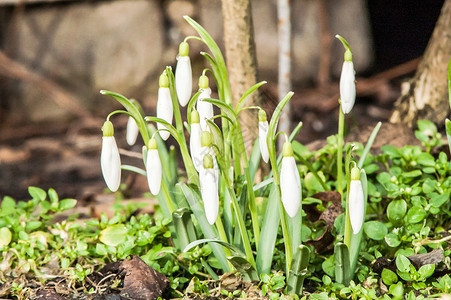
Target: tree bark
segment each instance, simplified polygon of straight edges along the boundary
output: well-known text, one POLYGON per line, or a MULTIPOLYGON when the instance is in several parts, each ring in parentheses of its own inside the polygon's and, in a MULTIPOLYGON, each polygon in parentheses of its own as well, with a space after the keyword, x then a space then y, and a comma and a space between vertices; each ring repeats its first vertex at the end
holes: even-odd
MULTIPOLYGON (((233 102, 235 104, 248 89, 257 82, 257 70, 256 53, 254 37, 254 33, 250 0, 222 0, 222 5, 224 32, 224 40, 228 72, 230 83, 233 102)), ((240 121, 246 148, 249 152, 258 134, 258 120, 255 111, 246 110, 240 113, 240 121)), ((261 95, 257 92, 252 95, 246 104, 249 105, 261 105, 261 95)))
POLYGON ((443 124, 446 116, 448 115, 450 109, 448 101, 447 74, 448 61, 451 55, 451 0, 446 0, 442 8, 441 13, 435 27, 431 38, 425 51, 423 59, 419 66, 415 75, 407 84, 401 96, 397 101, 395 105, 395 110, 392 115, 390 121, 396 123, 404 123, 411 127, 415 126, 417 120, 422 119, 427 119, 432 121, 437 124, 443 124))

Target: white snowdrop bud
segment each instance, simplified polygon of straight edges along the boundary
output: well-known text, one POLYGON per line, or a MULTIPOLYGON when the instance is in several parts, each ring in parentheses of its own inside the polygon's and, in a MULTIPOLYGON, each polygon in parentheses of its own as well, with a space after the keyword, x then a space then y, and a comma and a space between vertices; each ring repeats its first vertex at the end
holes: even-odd
POLYGON ((354 234, 356 234, 360 231, 363 224, 364 218, 364 195, 361 181, 360 180, 360 171, 357 167, 353 167, 351 171, 351 178, 349 192, 349 199, 348 203, 349 207, 349 215, 351 223, 351 226, 353 230, 354 234))
POLYGON ((103 135, 102 140, 101 163, 101 168, 103 176, 108 188, 113 192, 117 191, 120 185, 121 175, 121 162, 119 152, 114 136, 114 130, 113 125, 110 121, 106 121, 102 127, 103 135))
POLYGON ((264 110, 260 109, 258 114, 259 120, 259 144, 262 157, 266 164, 267 163, 269 159, 269 152, 267 142, 268 126, 269 128, 266 114, 264 110))
POLYGON ((182 107, 186 106, 190 99, 192 91, 192 73, 191 64, 189 56, 189 46, 187 42, 182 42, 179 47, 179 54, 177 57, 177 63, 175 73, 175 83, 176 91, 179 102, 182 107))
POLYGON ((213 157, 209 154, 206 154, 203 159, 203 167, 200 174, 199 181, 200 179, 201 194, 204 205, 205 213, 209 224, 213 225, 217 219, 219 208, 218 182, 213 166, 214 165, 213 161, 214 161, 213 157))
POLYGON ((199 113, 195 110, 193 110, 191 114, 191 123, 190 127, 191 131, 190 136, 190 150, 191 156, 194 166, 198 173, 199 172, 200 172, 202 160, 201 155, 201 131, 202 133, 201 127, 199 121, 199 113))
POLYGON ((293 152, 292 147, 290 142, 285 142, 283 149, 283 156, 281 165, 280 178, 281 199, 286 212, 291 218, 295 217, 299 210, 301 206, 301 194, 302 192, 301 187, 300 176, 296 166, 296 163, 293 156, 293 152))
POLYGON ((160 158, 157 147, 156 140, 153 138, 149 140, 148 147, 146 165, 146 169, 148 184, 150 191, 153 195, 157 195, 160 191, 162 178, 162 167, 160 158))
POLYGON ((128 145, 133 146, 136 142, 139 133, 139 129, 133 117, 129 117, 128 120, 126 130, 126 140, 128 145))
POLYGON ((341 106, 344 114, 349 113, 352 109, 354 105, 356 97, 355 73, 352 61, 344 61, 341 74, 340 81, 340 94, 341 106))
POLYGON ((209 81, 207 75, 202 75, 199 79, 199 89, 200 93, 197 100, 197 111, 199 112, 200 124, 203 131, 210 131, 209 127, 206 120, 212 118, 214 113, 212 104, 203 100, 203 99, 207 98, 211 98, 211 90, 209 87, 209 81))
MULTIPOLYGON (((158 98, 157 103, 156 112, 156 116, 164 120, 170 124, 172 124, 173 114, 173 108, 170 91, 169 86, 169 80, 166 74, 164 73, 160 75, 159 82, 158 98)), ((164 140, 168 139, 170 135, 169 131, 165 130, 161 130, 163 131, 159 131, 160 137, 164 140)), ((159 130, 167 128, 164 124, 157 123, 157 127, 159 130)))

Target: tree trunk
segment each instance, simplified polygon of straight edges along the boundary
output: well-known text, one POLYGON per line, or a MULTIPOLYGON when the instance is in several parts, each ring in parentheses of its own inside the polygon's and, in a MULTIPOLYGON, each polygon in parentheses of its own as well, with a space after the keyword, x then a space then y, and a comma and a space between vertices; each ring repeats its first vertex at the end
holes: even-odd
POLYGON ((415 126, 417 120, 422 119, 427 119, 432 121, 437 124, 443 124, 446 116, 448 115, 450 109, 448 101, 447 74, 448 61, 451 55, 451 0, 446 0, 442 8, 441 13, 427 47, 422 61, 419 66, 415 75, 407 84, 407 88, 403 91, 401 96, 397 101, 395 105, 395 110, 392 115, 390 121, 396 123, 404 123, 411 127, 415 126))
MULTIPOLYGON (((257 82, 257 68, 253 24, 250 0, 223 0, 222 4, 224 32, 224 41, 226 53, 227 65, 233 102, 235 104, 248 89, 257 82)), ((258 134, 258 119, 255 110, 246 110, 240 113, 240 121, 247 150, 249 152, 258 134)), ((248 105, 257 105, 261 106, 261 98, 258 92, 252 95, 250 99, 245 103, 248 105)))

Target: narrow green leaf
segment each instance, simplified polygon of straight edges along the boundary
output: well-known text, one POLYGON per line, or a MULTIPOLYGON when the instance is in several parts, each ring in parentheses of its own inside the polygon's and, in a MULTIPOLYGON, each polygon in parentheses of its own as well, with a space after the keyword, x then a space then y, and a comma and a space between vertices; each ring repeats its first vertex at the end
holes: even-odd
POLYGON ((351 272, 350 266, 349 253, 348 247, 343 243, 337 243, 334 248, 335 260, 335 278, 338 283, 341 283, 347 286, 351 280, 353 276, 351 272))
POLYGON ((262 223, 261 230, 261 237, 262 237, 259 241, 258 249, 256 260, 257 269, 259 274, 270 274, 273 256, 275 248, 275 243, 279 226, 280 220, 279 205, 280 197, 279 190, 276 184, 273 184, 271 188, 270 193, 268 199, 265 215, 262 223))
MULTIPOLYGON (((178 183, 187 200, 189 204, 191 209, 195 216, 204 235, 208 239, 213 239, 218 240, 219 235, 215 227, 214 227, 208 223, 201 201, 200 196, 184 183, 178 183)), ((230 271, 227 259, 225 253, 224 248, 216 243, 209 243, 216 257, 220 263, 224 271, 226 272, 230 271)))
POLYGON ((380 128, 382 124, 381 122, 378 122, 374 129, 373 130, 370 136, 364 149, 364 151, 358 163, 358 166, 360 170, 363 166, 365 160, 372 146, 380 128))
POLYGON ((255 91, 261 86, 267 83, 266 81, 262 81, 255 84, 246 91, 242 96, 238 102, 235 108, 235 112, 238 113, 242 108, 250 95, 255 91))
POLYGON ((250 282, 255 281, 259 281, 259 277, 257 272, 250 262, 248 262, 244 257, 238 256, 230 256, 232 257, 228 257, 228 258, 231 263, 237 270, 243 278, 245 280, 250 282))
POLYGON ((302 294, 303 284, 304 280, 308 273, 308 266, 310 258, 310 251, 308 247, 300 245, 293 255, 293 259, 287 280, 288 294, 295 294, 300 295, 302 294))
POLYGON ((245 255, 239 248, 234 246, 234 245, 228 243, 217 239, 199 239, 188 244, 183 250, 183 252, 186 252, 197 246, 201 244, 208 243, 216 243, 230 250, 233 256, 245 257, 245 255))
POLYGON ((187 208, 180 208, 172 213, 172 217, 174 224, 175 230, 174 235, 171 236, 175 239, 178 239, 179 241, 180 250, 184 249, 190 242, 196 240, 196 235, 193 223, 191 217, 191 211, 187 208))

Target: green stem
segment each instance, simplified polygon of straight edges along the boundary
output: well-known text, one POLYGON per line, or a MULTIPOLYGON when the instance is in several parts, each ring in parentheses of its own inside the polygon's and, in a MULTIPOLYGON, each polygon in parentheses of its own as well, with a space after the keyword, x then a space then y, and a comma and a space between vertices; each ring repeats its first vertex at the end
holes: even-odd
POLYGON ((343 148, 344 140, 343 142, 344 130, 344 114, 341 107, 340 103, 339 112, 338 137, 337 148, 337 189, 341 196, 343 202, 343 188, 342 184, 343 172, 343 148))
POLYGON ((351 239, 351 225, 349 211, 349 193, 348 196, 346 198, 346 206, 345 223, 344 242, 346 246, 350 249, 351 239))

